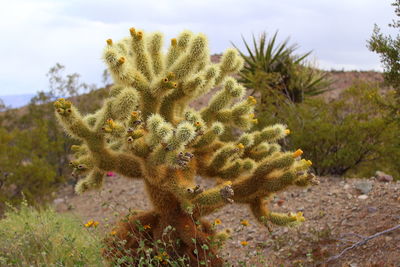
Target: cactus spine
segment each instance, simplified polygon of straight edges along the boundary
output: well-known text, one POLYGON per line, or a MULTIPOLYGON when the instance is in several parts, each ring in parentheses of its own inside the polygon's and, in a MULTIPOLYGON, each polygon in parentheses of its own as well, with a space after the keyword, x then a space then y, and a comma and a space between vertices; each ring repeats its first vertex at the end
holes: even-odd
POLYGON ((243 60, 235 49, 227 49, 219 64, 211 64, 205 35, 185 31, 172 41, 166 55, 162 50, 163 35, 159 33, 149 34, 131 28, 129 37, 116 43, 108 38, 103 57, 114 80, 114 84, 102 108, 93 114, 82 116, 69 100, 61 99, 55 102, 56 115, 68 134, 82 141, 81 146, 74 146, 76 159, 71 164, 78 174, 87 175, 76 186, 76 192, 80 193, 101 187, 105 172, 113 171, 131 179, 144 179, 154 210, 140 213, 120 223, 115 229, 116 235, 108 239, 110 247, 104 254, 117 253, 115 249, 116 237, 128 240, 126 247, 133 250, 139 246, 138 240, 131 236, 139 234, 134 222, 138 220, 144 225, 149 225, 147 230, 153 239, 160 239, 164 228, 169 225, 177 229, 173 237, 182 241, 174 251, 179 256, 185 255, 189 257, 191 265, 195 266, 206 258, 212 260, 212 266, 220 266, 222 261, 213 247, 210 251, 213 257, 200 253, 193 255, 195 245, 207 244, 218 235, 200 218, 231 202, 247 204, 258 221, 263 224, 292 225, 304 220, 301 214, 280 214, 269 211, 267 198, 272 194, 291 185, 305 186, 315 182, 315 177, 307 171, 312 162, 299 159, 302 152, 282 152, 277 142, 291 132, 283 125, 274 125, 259 131, 249 131, 257 121, 253 114, 256 101, 253 97, 244 98, 245 88, 230 76, 243 68, 243 60), (189 103, 196 97, 203 95, 216 86, 222 88, 212 98, 207 106, 200 110, 189 109, 189 103), (203 190, 195 184, 195 175, 216 180, 215 188, 203 190), (242 134, 232 141, 224 142, 219 139, 226 129, 241 129, 242 134), (201 228, 194 224, 197 220, 201 221, 201 228))

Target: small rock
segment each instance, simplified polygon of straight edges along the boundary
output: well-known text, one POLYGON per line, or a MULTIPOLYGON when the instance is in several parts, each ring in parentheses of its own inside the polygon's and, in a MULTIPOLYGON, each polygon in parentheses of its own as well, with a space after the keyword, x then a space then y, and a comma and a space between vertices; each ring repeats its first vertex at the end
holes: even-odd
POLYGON ((55 205, 58 205, 65 202, 65 200, 61 198, 56 198, 58 199, 54 199, 53 202, 55 205))
POLYGON ((364 200, 368 198, 368 196, 364 194, 359 196, 358 195, 358 199, 364 200))
POLYGON ((349 184, 345 184, 343 188, 346 190, 350 188, 350 185, 349 184))
POLYGON ((367 194, 372 190, 373 183, 370 181, 364 180, 362 181, 361 181, 355 184, 356 189, 360 191, 361 193, 366 195, 367 194))
POLYGON ((352 199, 354 197, 352 195, 348 193, 347 196, 348 199, 352 199))
POLYGON ((367 210, 369 213, 373 213, 377 212, 377 208, 375 207, 368 207, 367 210))
POLYGON ((375 176, 376 179, 381 182, 391 182, 393 181, 393 177, 392 176, 385 173, 381 171, 376 171, 375 176))

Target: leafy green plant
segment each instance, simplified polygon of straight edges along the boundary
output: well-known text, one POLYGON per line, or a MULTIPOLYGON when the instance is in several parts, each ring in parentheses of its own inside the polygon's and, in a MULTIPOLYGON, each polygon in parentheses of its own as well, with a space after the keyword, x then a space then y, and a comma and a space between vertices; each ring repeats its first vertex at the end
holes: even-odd
MULTIPOLYGON (((386 102, 381 102, 381 105, 391 111, 389 115, 391 118, 400 122, 400 36, 393 37, 389 35, 384 35, 379 27, 375 24, 372 36, 368 41, 368 48, 373 52, 377 53, 380 57, 384 68, 384 72, 385 82, 393 87, 395 91, 394 97, 394 101, 386 102)), ((398 18, 400 15, 400 0, 397 0, 391 4, 395 7, 395 13, 398 18)), ((396 29, 400 28, 400 20, 393 20, 393 23, 389 24, 389 27, 396 29)))
POLYGON ((47 209, 37 210, 28 206, 26 201, 23 201, 19 209, 9 206, 5 214, 4 218, 0 220, 0 266, 105 266, 100 252, 102 247, 100 235, 96 233, 96 229, 87 229, 74 217, 64 214, 57 213, 51 209, 47 209))
POLYGON ((300 104, 283 107, 276 110, 277 118, 260 115, 259 119, 268 123, 277 121, 289 125, 292 133, 286 144, 290 149, 303 148, 306 156, 312 160, 314 171, 319 175, 371 175, 378 169, 386 170, 398 176, 399 172, 398 165, 394 158, 398 158, 400 151, 400 143, 398 137, 399 127, 386 119, 388 111, 381 107, 380 102, 390 101, 393 96, 381 94, 378 87, 365 83, 360 82, 352 86, 339 95, 337 99, 330 101, 319 98, 309 99, 300 104))
POLYGON ((267 34, 264 31, 257 42, 253 34, 252 42, 254 47, 250 46, 242 36, 246 51, 244 52, 240 51, 241 56, 245 59, 245 65, 240 74, 240 81, 247 87, 253 89, 253 93, 258 92, 261 97, 260 108, 272 95, 275 100, 283 97, 284 99, 294 103, 301 103, 306 97, 318 95, 327 91, 329 83, 324 73, 311 66, 306 60, 311 52, 300 55, 295 54, 295 50, 299 47, 295 44, 289 45, 289 39, 277 44, 277 31, 267 43, 267 34))

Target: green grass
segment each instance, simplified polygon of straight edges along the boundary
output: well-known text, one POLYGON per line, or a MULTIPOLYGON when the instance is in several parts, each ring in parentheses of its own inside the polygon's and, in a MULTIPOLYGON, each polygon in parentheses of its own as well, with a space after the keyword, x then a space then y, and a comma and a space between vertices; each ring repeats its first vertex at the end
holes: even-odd
POLYGON ((94 228, 85 228, 79 220, 69 215, 55 213, 54 209, 48 208, 37 210, 29 206, 23 201, 19 209, 9 206, 4 218, 0 220, 0 266, 106 266, 100 252, 102 246, 100 236, 94 232, 98 230, 94 228))

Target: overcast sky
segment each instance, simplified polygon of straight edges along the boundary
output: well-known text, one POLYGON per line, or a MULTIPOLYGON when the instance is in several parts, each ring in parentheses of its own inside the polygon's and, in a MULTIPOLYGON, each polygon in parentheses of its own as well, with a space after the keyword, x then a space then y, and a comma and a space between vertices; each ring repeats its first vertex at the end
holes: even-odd
POLYGON ((66 73, 78 73, 82 75, 82 82, 101 84, 101 74, 106 67, 100 58, 107 38, 111 38, 116 40, 129 35, 129 28, 133 27, 149 31, 163 31, 168 40, 186 28, 194 32, 203 32, 208 36, 210 48, 213 53, 219 53, 231 46, 231 41, 242 48, 241 34, 248 41, 252 34, 258 35, 264 31, 272 35, 277 29, 282 40, 289 36, 292 43, 296 43, 300 46, 299 53, 312 50, 319 67, 326 69, 365 70, 380 69, 379 57, 366 49, 366 40, 371 36, 374 22, 386 29, 386 25, 394 18, 394 9, 390 4, 393 0, 257 0, 117 0, 110 1, 92 0, 0 0, 0 95, 34 93, 39 90, 46 90, 48 82, 45 73, 58 62, 66 66, 66 73))

